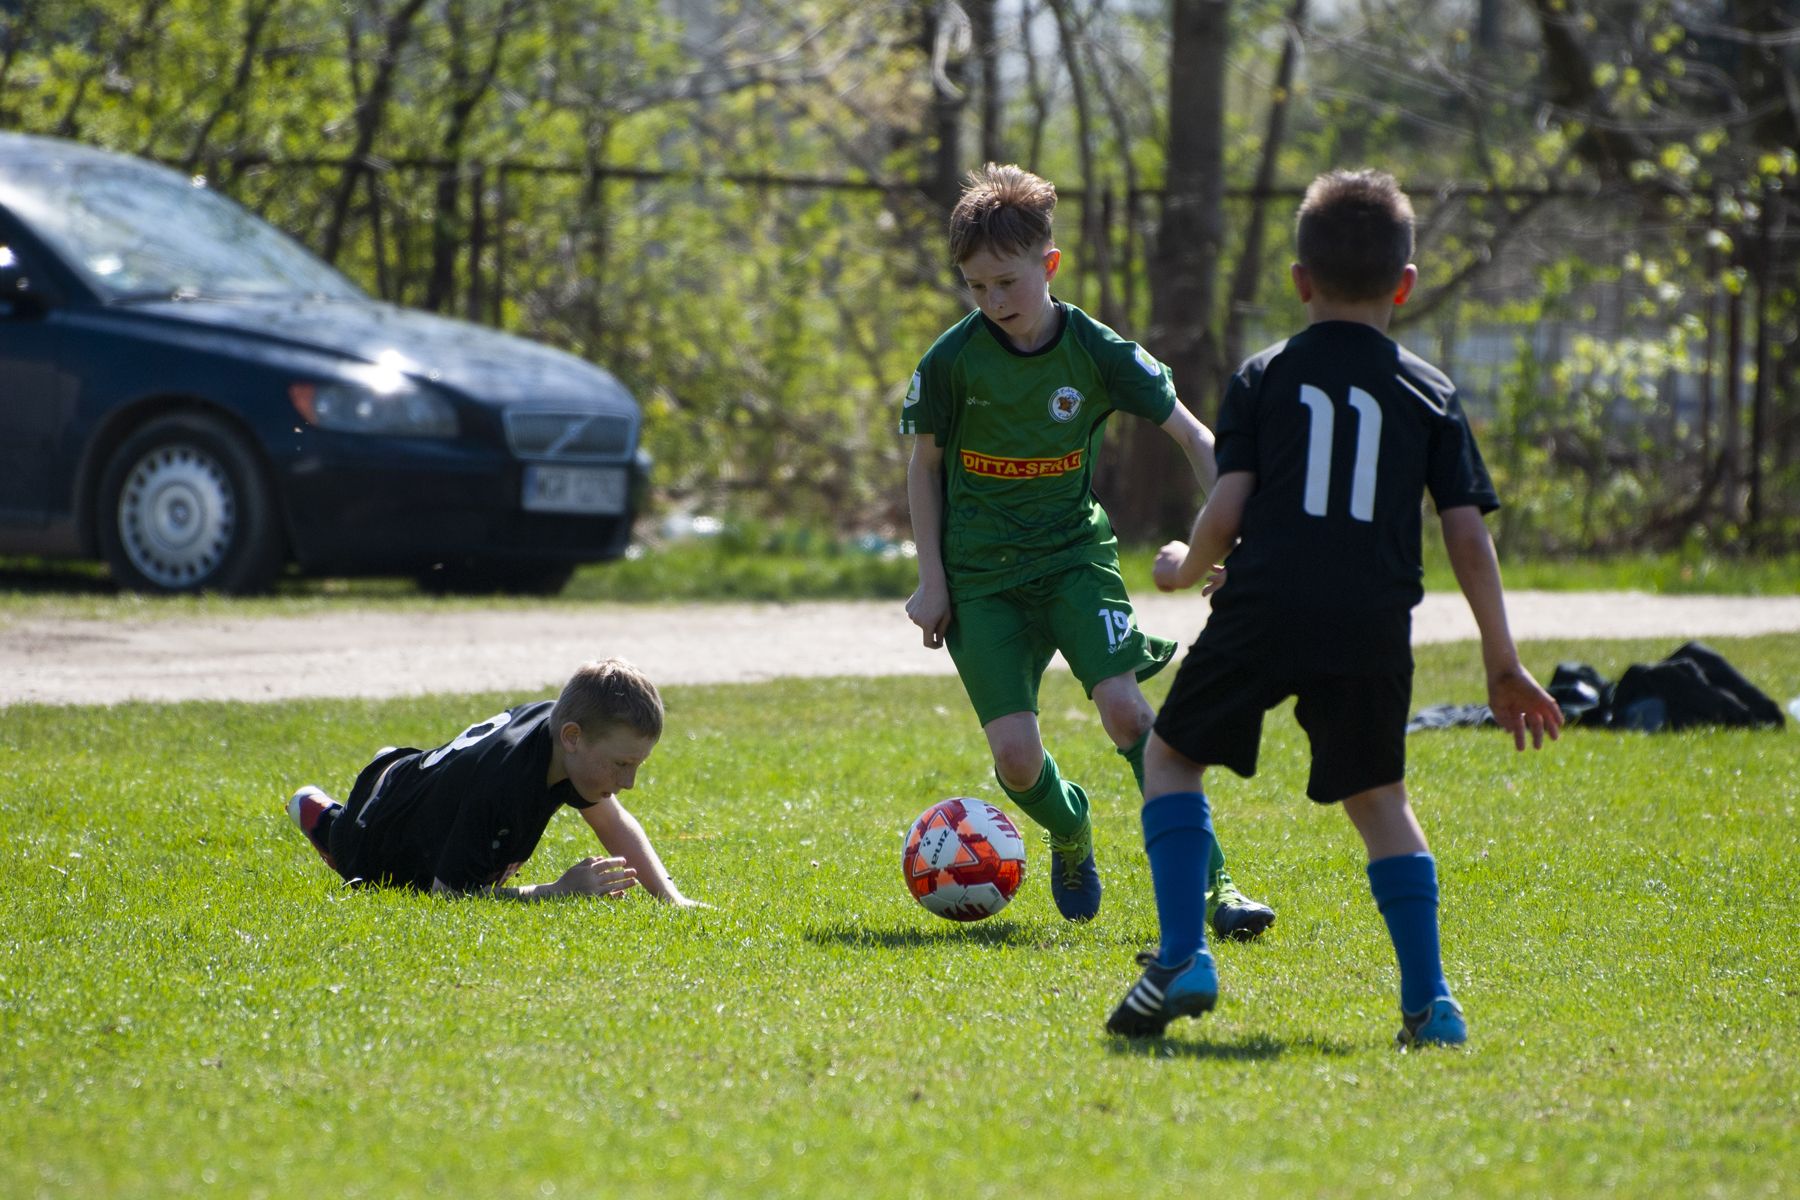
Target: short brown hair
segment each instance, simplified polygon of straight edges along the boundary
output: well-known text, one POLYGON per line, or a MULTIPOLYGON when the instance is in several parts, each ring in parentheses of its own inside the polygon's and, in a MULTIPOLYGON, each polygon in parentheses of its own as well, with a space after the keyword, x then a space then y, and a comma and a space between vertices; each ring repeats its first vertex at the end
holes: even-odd
POLYGON ((663 729, 664 707, 657 688, 639 669, 621 658, 587 662, 577 669, 564 686, 551 714, 551 726, 558 731, 571 720, 581 727, 584 737, 593 738, 616 726, 624 726, 645 737, 660 738, 663 729))
POLYGON ((1015 165, 989 163, 967 175, 963 190, 949 220, 949 236, 952 261, 958 265, 983 249, 1000 256, 1010 256, 1033 251, 1050 243, 1057 191, 1052 183, 1015 165))
POLYGON ((1414 215, 1411 202, 1391 174, 1370 169, 1352 171, 1340 169, 1318 176, 1308 188, 1295 221, 1298 262, 1309 271, 1314 285, 1326 298, 1343 301, 1373 300, 1387 296, 1397 287, 1414 250, 1414 215))

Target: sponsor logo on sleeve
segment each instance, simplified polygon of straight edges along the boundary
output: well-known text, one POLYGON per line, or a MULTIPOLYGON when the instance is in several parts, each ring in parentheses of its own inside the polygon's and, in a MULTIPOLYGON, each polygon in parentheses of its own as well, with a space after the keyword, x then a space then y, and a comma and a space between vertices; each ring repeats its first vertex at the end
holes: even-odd
POLYGON ((1077 415, 1084 399, 1083 394, 1073 387, 1064 387, 1056 390, 1049 399, 1049 413, 1052 419, 1059 423, 1067 423, 1077 415))
POLYGON ((921 378, 920 373, 916 372, 912 375, 909 388, 904 399, 903 407, 911 407, 919 401, 921 392, 921 378))
POLYGON ((1137 363, 1148 375, 1157 376, 1161 374, 1161 363, 1142 346, 1137 346, 1134 352, 1134 358, 1137 363))

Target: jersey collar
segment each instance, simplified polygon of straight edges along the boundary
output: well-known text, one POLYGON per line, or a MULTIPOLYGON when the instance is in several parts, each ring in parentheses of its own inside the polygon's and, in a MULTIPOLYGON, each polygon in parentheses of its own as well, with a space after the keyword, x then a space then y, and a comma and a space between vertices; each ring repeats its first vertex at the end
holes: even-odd
POLYGON ((1019 350, 1012 342, 1003 329, 977 310, 977 314, 994 340, 1009 353, 1017 357, 1026 358, 1042 356, 1054 350, 1059 344, 1069 324, 1069 307, 1063 302, 1052 296, 1051 301, 1056 311, 1058 323, 1055 333, 1041 348, 1027 352, 1019 350))

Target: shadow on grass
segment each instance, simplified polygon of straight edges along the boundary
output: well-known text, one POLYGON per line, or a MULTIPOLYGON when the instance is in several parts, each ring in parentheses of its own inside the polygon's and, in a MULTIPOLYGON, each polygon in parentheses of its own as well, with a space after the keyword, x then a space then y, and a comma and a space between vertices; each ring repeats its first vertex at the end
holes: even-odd
POLYGON ((807 940, 822 945, 832 944, 859 947, 899 949, 971 944, 1025 944, 1029 936, 1016 922, 987 920, 979 923, 959 924, 945 923, 942 927, 887 929, 845 924, 807 929, 804 936, 807 940))
MULTIPOLYGON (((916 928, 876 928, 862 925, 842 924, 809 928, 803 936, 814 943, 895 949, 980 944, 1050 949, 1062 945, 1061 934, 1078 926, 1044 926, 989 919, 970 923, 944 922, 939 926, 916 928)), ((1133 950, 1143 948, 1147 942, 1142 931, 1120 930, 1102 939, 1133 950)), ((1082 937, 1096 936, 1084 931, 1082 937)))
POLYGON ((1245 1035, 1233 1041, 1190 1040, 1169 1038, 1139 1038, 1109 1037, 1107 1047, 1110 1053, 1120 1057, 1230 1061, 1272 1060, 1292 1050, 1306 1050, 1320 1055, 1338 1057, 1353 1054, 1353 1048, 1348 1042, 1312 1037, 1289 1039, 1277 1038, 1265 1033, 1245 1035))

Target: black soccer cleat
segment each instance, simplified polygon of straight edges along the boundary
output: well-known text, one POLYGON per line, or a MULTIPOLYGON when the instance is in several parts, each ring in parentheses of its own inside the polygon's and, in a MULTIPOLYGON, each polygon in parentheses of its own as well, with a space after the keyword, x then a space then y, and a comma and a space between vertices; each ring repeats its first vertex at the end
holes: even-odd
POLYGON ((1207 894, 1207 908, 1208 924, 1214 935, 1222 939, 1244 942, 1251 941, 1275 923, 1276 915, 1272 907, 1244 896, 1225 871, 1220 870, 1207 894))
POLYGON ((1110 1016, 1106 1025, 1108 1032, 1133 1038, 1161 1037, 1170 1021, 1178 1017, 1200 1015, 1213 1009, 1217 1003, 1218 979, 1214 962, 1209 952, 1203 949, 1177 965, 1165 966, 1158 962, 1158 951, 1142 951, 1135 960, 1144 966, 1143 974, 1110 1016))

